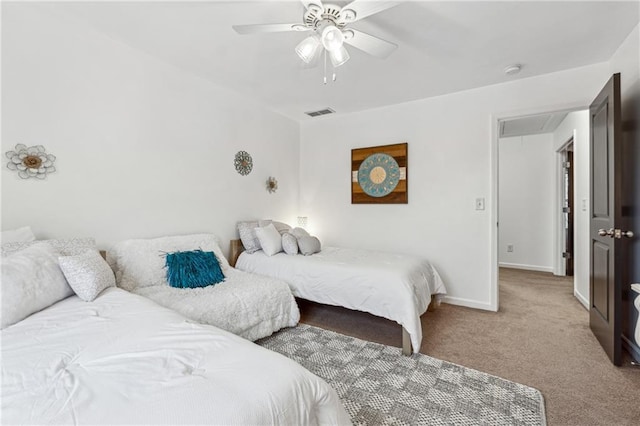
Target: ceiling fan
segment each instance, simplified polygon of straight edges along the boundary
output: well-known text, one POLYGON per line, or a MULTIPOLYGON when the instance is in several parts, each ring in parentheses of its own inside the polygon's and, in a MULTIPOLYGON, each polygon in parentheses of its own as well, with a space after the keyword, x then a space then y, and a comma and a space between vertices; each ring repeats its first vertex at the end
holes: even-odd
POLYGON ((342 7, 332 4, 323 4, 321 0, 301 1, 305 7, 302 23, 240 25, 233 25, 233 29, 240 34, 249 34, 293 31, 313 32, 296 46, 295 50, 299 57, 309 66, 317 65, 323 52, 325 53, 325 67, 328 55, 334 68, 344 64, 350 57, 344 43, 348 44, 378 58, 387 58, 398 46, 393 43, 355 29, 347 27, 352 23, 397 5, 398 1, 378 1, 356 0, 342 7))

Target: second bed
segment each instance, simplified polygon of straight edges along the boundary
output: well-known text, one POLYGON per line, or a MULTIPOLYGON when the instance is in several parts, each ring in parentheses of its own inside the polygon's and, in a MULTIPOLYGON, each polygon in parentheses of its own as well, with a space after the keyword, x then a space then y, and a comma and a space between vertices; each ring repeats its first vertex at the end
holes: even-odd
MULTIPOLYGON (((235 267, 241 270, 280 279, 288 283, 294 296, 315 302, 343 307, 366 312, 397 322, 403 327, 403 353, 419 352, 422 339, 422 331, 420 317, 426 310, 432 300, 436 303, 446 294, 445 286, 436 269, 425 259, 413 256, 365 250, 330 247, 324 247, 321 252, 308 256, 279 253, 269 257, 261 250, 250 254, 243 251, 238 257, 235 267)), ((232 241, 232 249, 241 250, 240 240, 232 241)), ((232 260, 236 257, 232 252, 232 260)))

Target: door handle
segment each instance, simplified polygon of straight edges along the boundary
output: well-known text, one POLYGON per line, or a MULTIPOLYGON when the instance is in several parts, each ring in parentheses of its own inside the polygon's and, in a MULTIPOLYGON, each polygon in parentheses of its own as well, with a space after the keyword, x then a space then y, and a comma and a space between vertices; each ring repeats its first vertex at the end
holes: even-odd
POLYGON ((619 229, 615 229, 614 232, 614 238, 615 238, 619 239, 623 237, 631 238, 635 235, 634 234, 632 231, 623 231, 619 229))
POLYGON ((614 235, 614 230, 613 228, 608 230, 603 229, 599 229, 598 231, 598 235, 601 236, 608 236, 613 237, 614 235))
POLYGON ((620 229, 612 229, 614 228, 607 230, 603 229, 599 229, 598 231, 598 235, 601 236, 608 236, 612 238, 621 239, 622 237, 633 238, 635 234, 631 231, 623 231, 620 229))

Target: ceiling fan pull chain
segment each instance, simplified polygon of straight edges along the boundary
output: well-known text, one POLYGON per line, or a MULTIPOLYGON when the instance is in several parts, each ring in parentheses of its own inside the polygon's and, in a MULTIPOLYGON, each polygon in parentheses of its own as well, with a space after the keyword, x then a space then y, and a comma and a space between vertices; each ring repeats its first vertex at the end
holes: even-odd
POLYGON ((325 49, 324 51, 324 85, 328 84, 327 83, 327 54, 325 49))

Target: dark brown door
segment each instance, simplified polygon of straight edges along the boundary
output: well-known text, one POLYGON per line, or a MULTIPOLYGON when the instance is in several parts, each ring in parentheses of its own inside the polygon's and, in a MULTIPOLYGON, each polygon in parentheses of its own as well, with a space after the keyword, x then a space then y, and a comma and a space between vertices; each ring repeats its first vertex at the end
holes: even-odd
POLYGON ((616 224, 621 224, 621 121, 620 74, 614 74, 590 106, 591 194, 590 238, 590 328, 615 366, 621 364, 621 311, 622 293, 620 256, 615 254, 620 248, 620 236, 616 235, 616 224))
POLYGON ((574 276, 574 209, 573 202, 574 196, 573 149, 572 145, 566 152, 565 156, 564 179, 564 190, 565 198, 563 210, 564 214, 565 240, 565 250, 563 254, 565 261, 565 274, 568 276, 574 276))

